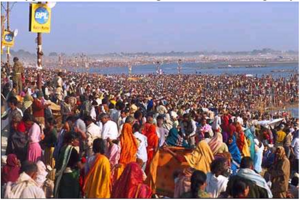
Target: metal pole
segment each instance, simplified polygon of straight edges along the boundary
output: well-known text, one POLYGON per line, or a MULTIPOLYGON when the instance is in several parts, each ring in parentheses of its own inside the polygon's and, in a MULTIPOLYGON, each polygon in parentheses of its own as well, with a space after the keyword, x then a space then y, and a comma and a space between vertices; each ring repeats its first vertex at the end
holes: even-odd
MULTIPOLYGON (((3 61, 3 56, 2 58, 3 54, 3 47, 2 40, 4 32, 5 26, 5 16, 3 15, 1 15, 1 62, 5 63, 3 61)), ((3 5, 3 4, 1 1, 1 10, 3 5)))
MULTIPOLYGON (((7 18, 7 31, 10 31, 9 20, 9 2, 7 2, 7 8, 6 12, 7 18)), ((7 63, 9 66, 10 58, 10 54, 9 56, 10 51, 9 53, 9 47, 7 47, 7 63)))
POLYGON ((42 35, 41 33, 37 33, 37 64, 38 68, 37 83, 38 89, 41 90, 42 86, 42 79, 40 73, 40 69, 42 66, 42 35))

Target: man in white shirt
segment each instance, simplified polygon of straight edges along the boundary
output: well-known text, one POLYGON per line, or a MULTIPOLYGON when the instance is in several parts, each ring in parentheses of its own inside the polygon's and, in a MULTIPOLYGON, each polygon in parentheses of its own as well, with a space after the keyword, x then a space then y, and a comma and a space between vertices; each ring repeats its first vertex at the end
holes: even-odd
POLYGON ((87 116, 84 121, 85 121, 87 127, 86 134, 87 138, 86 139, 86 145, 87 143, 86 149, 86 153, 89 158, 93 153, 92 147, 93 143, 94 140, 101 137, 101 131, 100 127, 93 123, 92 117, 91 116, 87 116))
POLYGON ((214 160, 211 164, 211 172, 207 173, 207 178, 206 182, 207 184, 205 191, 211 194, 212 198, 218 198, 221 193, 226 191, 228 181, 229 181, 227 177, 223 176, 224 173, 228 171, 229 167, 225 158, 219 158, 221 159, 214 160))
POLYGON ((147 161, 148 160, 147 153, 147 149, 146 149, 148 145, 147 141, 147 137, 140 133, 140 128, 142 127, 138 124, 136 122, 133 126, 134 137, 137 139, 138 143, 137 160, 137 162, 141 164, 143 170, 145 170, 147 161))
POLYGON ((118 131, 117 124, 109 119, 109 115, 105 113, 103 113, 100 115, 100 119, 103 125, 102 131, 101 138, 105 140, 108 138, 110 138, 112 140, 116 140, 118 136, 118 131))
POLYGON ((4 198, 15 198, 13 199, 22 198, 32 198, 30 199, 37 198, 46 198, 45 195, 44 191, 39 187, 35 180, 37 176, 38 169, 36 164, 32 162, 26 161, 25 161, 22 166, 22 171, 23 171, 20 175, 16 183, 11 183, 10 181, 7 185, 5 192, 4 198))

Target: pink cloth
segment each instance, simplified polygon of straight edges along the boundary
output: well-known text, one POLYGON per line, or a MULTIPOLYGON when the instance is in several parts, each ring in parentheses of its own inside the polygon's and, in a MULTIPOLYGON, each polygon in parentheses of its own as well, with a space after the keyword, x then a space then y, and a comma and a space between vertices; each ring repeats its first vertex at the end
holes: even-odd
POLYGON ((215 136, 214 136, 208 144, 212 151, 214 155, 218 153, 219 148, 222 146, 223 142, 223 138, 221 133, 216 132, 215 136))
POLYGON ((118 144, 113 144, 109 149, 106 155, 108 158, 112 169, 117 163, 118 165, 118 162, 120 158, 120 153, 121 151, 120 146, 116 145, 118 144))
POLYGON ((41 130, 38 124, 34 123, 30 129, 28 134, 29 136, 29 144, 27 158, 28 161, 36 162, 42 159, 42 150, 39 143, 41 139, 41 130))
POLYGON ((42 150, 39 143, 29 143, 28 151, 27 160, 29 161, 36 162, 42 159, 42 150))
POLYGON ((30 129, 28 134, 29 136, 29 141, 33 143, 39 143, 41 140, 41 130, 38 124, 34 123, 30 129))
POLYGON ((211 126, 208 124, 204 125, 206 126, 201 127, 200 131, 204 133, 207 132, 209 132, 211 130, 211 126))
POLYGON ((192 174, 194 171, 195 170, 189 167, 185 169, 184 169, 182 173, 180 174, 178 178, 175 179, 175 185, 174 194, 174 198, 180 198, 182 195, 183 194, 189 191, 190 191, 191 187, 191 178, 192 174))

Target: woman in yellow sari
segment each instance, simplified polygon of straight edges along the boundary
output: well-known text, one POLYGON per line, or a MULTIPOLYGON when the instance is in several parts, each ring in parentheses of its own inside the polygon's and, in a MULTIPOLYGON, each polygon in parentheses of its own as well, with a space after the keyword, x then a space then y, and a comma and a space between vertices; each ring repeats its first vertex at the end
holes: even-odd
POLYGON ((86 176, 83 189, 85 194, 86 199, 87 198, 110 198, 111 194, 111 182, 110 178, 111 174, 110 164, 108 158, 104 155, 105 151, 105 144, 103 140, 99 138, 93 141, 93 147, 94 155, 89 158, 85 167, 86 176))
POLYGON ((121 153, 120 156, 119 163, 115 170, 115 171, 114 181, 118 180, 125 168, 128 163, 132 162, 136 162, 136 156, 138 147, 137 146, 137 142, 133 134, 132 129, 132 125, 129 123, 125 123, 123 127, 122 132, 120 136, 121 153))

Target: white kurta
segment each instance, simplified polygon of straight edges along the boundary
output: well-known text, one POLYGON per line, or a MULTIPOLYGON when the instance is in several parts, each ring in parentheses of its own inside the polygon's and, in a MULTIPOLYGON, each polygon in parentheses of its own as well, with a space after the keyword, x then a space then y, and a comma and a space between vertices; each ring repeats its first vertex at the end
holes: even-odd
POLYGON ((118 131, 117 124, 114 122, 110 120, 106 122, 103 126, 102 134, 101 138, 105 140, 105 139, 109 138, 113 140, 117 139, 118 135, 118 131))

